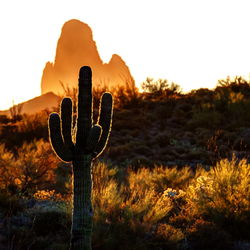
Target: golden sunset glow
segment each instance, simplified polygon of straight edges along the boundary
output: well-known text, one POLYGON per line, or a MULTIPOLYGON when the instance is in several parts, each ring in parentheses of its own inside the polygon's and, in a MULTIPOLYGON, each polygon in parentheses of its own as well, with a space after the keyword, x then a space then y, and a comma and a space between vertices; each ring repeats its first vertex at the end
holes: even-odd
POLYGON ((137 86, 148 77, 168 79, 180 85, 184 91, 202 87, 213 88, 218 79, 237 75, 248 77, 250 70, 250 37, 249 33, 250 23, 249 8, 250 4, 248 0, 216 0, 203 1, 197 0, 159 0, 151 1, 143 0, 114 1, 116 0, 100 1, 96 0, 90 1, 46 1, 17 0, 15 1, 1 1, 0 6, 0 28, 1 32, 0 47, 0 63, 1 67, 0 84, 1 88, 0 95, 0 110, 6 109, 11 106, 13 101, 17 103, 30 99, 41 94, 41 77, 47 61, 54 61, 57 43, 63 24, 70 19, 77 19, 87 24, 91 27, 98 51, 103 62, 108 62, 113 54, 118 54, 124 60, 136 82, 137 86))

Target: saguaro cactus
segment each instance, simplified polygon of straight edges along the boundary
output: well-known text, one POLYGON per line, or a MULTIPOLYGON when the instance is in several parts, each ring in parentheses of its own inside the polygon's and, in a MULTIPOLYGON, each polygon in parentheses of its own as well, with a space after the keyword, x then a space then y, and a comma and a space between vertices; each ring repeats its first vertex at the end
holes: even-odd
POLYGON ((71 238, 70 250, 87 250, 91 249, 92 220, 93 214, 91 198, 92 188, 91 168, 93 159, 99 156, 105 148, 110 133, 112 117, 112 95, 109 93, 103 93, 100 103, 99 114, 97 124, 93 125, 92 83, 92 73, 90 67, 85 66, 80 69, 79 78, 78 103, 77 118, 75 128, 73 128, 72 121, 72 100, 69 98, 63 98, 61 105, 60 114, 56 113, 52 113, 49 118, 49 128, 50 140, 53 148, 59 158, 64 161, 73 163, 73 202, 71 238))

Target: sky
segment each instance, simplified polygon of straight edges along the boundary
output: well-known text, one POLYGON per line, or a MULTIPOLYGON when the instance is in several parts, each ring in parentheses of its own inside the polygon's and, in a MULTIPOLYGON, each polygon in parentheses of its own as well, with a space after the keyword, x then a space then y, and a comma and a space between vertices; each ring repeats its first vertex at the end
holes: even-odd
POLYGON ((0 2, 0 110, 6 109, 12 105, 39 96, 41 92, 40 85, 42 73, 46 62, 54 60, 57 42, 60 35, 63 24, 70 19, 78 19, 91 27, 96 45, 103 62, 108 62, 113 54, 119 54, 129 67, 138 87, 147 77, 168 79, 180 85, 184 91, 201 88, 215 88, 218 79, 239 75, 249 78, 250 70, 250 0, 125 0, 69 0, 9 0, 0 2))

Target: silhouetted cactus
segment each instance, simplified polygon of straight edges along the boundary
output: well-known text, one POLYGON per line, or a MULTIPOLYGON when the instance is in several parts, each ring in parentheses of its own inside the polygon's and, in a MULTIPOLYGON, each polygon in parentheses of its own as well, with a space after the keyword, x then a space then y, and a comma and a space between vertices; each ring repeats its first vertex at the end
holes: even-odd
POLYGON ((72 101, 69 97, 62 100, 60 114, 56 113, 52 113, 49 118, 49 129, 51 144, 58 157, 64 161, 73 163, 73 173, 74 179, 73 188, 74 192, 73 203, 73 213, 71 235, 71 250, 87 250, 91 248, 92 219, 93 215, 91 198, 92 188, 91 168, 92 160, 101 154, 105 147, 110 133, 112 117, 112 107, 113 103, 111 93, 104 93, 101 98, 99 116, 97 124, 93 125, 92 83, 92 73, 90 67, 85 66, 80 69, 79 78, 78 103, 78 114, 75 128, 73 128, 72 121, 72 101))

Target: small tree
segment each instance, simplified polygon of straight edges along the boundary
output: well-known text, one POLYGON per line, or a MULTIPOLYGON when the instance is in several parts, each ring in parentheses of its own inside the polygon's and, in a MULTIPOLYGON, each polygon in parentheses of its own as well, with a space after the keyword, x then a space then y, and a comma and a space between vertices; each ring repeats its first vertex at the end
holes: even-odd
POLYGON ((180 94, 181 92, 181 87, 177 84, 173 82, 172 81, 170 85, 167 79, 159 79, 155 81, 153 80, 155 79, 151 78, 148 77, 141 85, 142 90, 145 92, 147 92, 159 96, 164 94, 169 96, 175 94, 180 94))

